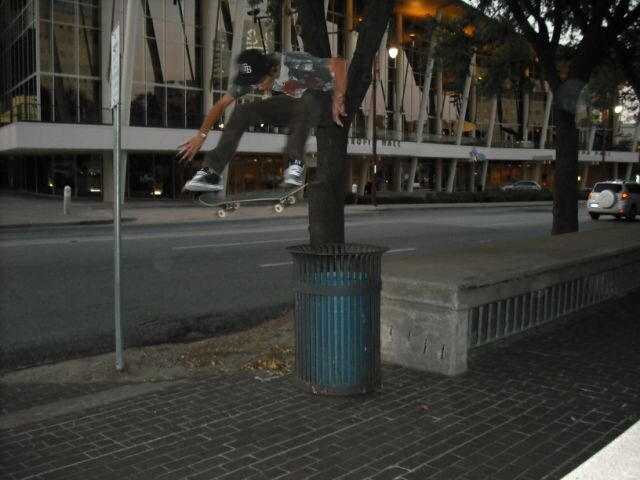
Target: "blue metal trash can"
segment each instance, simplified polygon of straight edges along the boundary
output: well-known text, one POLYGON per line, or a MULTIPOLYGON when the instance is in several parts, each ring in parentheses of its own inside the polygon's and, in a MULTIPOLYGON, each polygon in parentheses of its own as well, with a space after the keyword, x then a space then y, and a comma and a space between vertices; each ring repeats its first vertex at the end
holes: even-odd
POLYGON ((380 352, 380 316, 381 258, 386 248, 367 245, 346 244, 320 246, 302 245, 288 248, 294 259, 294 286, 295 372, 296 380, 303 390, 318 394, 335 395, 347 395, 373 392, 381 383, 380 352))

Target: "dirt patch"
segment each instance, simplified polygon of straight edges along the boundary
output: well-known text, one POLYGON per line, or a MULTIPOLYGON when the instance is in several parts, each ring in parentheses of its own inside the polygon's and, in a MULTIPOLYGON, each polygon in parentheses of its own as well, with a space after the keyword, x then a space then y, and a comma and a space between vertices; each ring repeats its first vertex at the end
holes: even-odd
POLYGON ((4 371, 0 376, 1 383, 37 382, 72 383, 103 382, 125 382, 129 383, 179 379, 208 373, 229 374, 250 370, 268 371, 274 373, 286 373, 291 370, 293 363, 293 317, 291 312, 275 319, 264 323, 250 330, 188 343, 177 343, 126 349, 124 353, 125 369, 119 372, 115 367, 115 357, 113 353, 71 360, 49 365, 14 371, 4 371))

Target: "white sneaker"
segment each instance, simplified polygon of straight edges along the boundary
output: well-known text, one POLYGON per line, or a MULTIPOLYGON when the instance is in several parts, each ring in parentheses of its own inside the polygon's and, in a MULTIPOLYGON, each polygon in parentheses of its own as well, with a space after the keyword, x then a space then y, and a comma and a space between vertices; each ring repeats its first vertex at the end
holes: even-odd
POLYGON ((223 186, 222 177, 212 170, 204 168, 195 173, 193 178, 185 183, 183 190, 186 190, 194 192, 215 192, 223 190, 223 186))
POLYGON ((284 171, 284 179, 283 184, 291 186, 299 186, 303 185, 304 179, 304 164, 297 160, 290 164, 288 168, 284 171))

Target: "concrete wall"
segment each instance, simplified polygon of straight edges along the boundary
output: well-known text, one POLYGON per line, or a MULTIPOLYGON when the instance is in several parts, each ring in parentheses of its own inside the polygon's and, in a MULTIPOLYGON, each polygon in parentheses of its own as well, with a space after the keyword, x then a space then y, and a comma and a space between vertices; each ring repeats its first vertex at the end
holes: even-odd
POLYGON ((386 262, 382 276, 381 339, 383 361, 450 375, 457 375, 466 372, 468 350, 530 329, 599 302, 622 295, 640 286, 640 224, 625 224, 584 233, 576 233, 477 249, 472 252, 455 252, 450 254, 406 259, 386 262))

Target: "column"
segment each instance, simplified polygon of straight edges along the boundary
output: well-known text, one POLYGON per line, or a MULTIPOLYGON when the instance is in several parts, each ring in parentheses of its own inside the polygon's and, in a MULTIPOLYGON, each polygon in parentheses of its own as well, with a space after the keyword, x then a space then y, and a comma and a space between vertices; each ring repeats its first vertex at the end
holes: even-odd
POLYGON ((583 190, 587 188, 588 177, 589 171, 589 162, 585 162, 585 163, 582 167, 582 173, 581 177, 580 188, 583 190))
POLYGON ((635 126, 633 138, 631 144, 630 151, 634 152, 637 151, 638 142, 640 138, 640 118, 638 118, 638 119, 635 126))
MULTIPOLYGON (((492 142, 495 126, 495 120, 497 112, 497 96, 494 95, 492 99, 490 114, 489 123, 487 134, 486 145, 488 149, 492 147, 492 142)), ((488 156, 484 161, 482 166, 480 183, 481 185, 482 191, 486 191, 486 182, 490 160, 489 160, 488 156)))
POLYGON ((534 172, 534 176, 533 180, 540 184, 541 182, 541 172, 542 162, 544 162, 540 160, 536 162, 534 172))
POLYGON ((214 41, 216 33, 216 19, 219 8, 219 0, 203 2, 201 8, 202 20, 203 54, 203 100, 202 105, 203 113, 206 114, 213 103, 213 95, 212 90, 209 86, 209 81, 213 75, 213 60, 215 52, 215 48, 214 41))
MULTIPOLYGON (((125 128, 130 126, 131 99, 133 88, 133 78, 137 37, 137 32, 139 9, 139 2, 131 1, 127 3, 122 52, 121 79, 121 123, 124 134, 125 128)), ((120 155, 121 162, 120 169, 121 183, 120 188, 123 204, 126 190, 126 185, 128 158, 128 153, 125 146, 120 155)), ((123 134, 122 138, 126 138, 123 134)))
POLYGON ((283 21, 282 28, 282 45, 283 51, 292 51, 292 40, 291 36, 292 24, 291 3, 291 0, 285 0, 283 3, 283 8, 282 17, 283 21))
POLYGON ((443 74, 441 70, 436 73, 436 94, 435 117, 436 115, 435 124, 435 132, 439 139, 442 135, 443 128, 442 121, 442 113, 444 96, 443 91, 443 74))
POLYGON ((434 190, 438 192, 442 191, 443 181, 443 160, 442 158, 438 158, 437 160, 436 158, 436 174, 434 190))
POLYGON ((403 162, 401 158, 397 158, 393 160, 394 167, 393 182, 392 191, 396 192, 400 192, 402 190, 403 168, 403 162))
MULTIPOLYGON (((422 142, 425 119, 428 119, 429 107, 429 95, 435 60, 434 56, 436 41, 435 28, 430 39, 430 44, 422 92, 420 109, 416 135, 416 142, 422 142)), ((442 11, 439 7, 436 14, 436 20, 440 20, 442 15, 442 11)))
POLYGON ((394 61, 395 69, 395 83, 394 106, 394 138, 398 140, 402 140, 403 130, 402 107, 402 96, 404 81, 404 67, 403 69, 405 54, 402 46, 403 32, 403 18, 401 14, 396 13, 396 42, 398 49, 398 53, 397 57, 394 61))
MULTIPOLYGON (((234 15, 233 26, 233 38, 228 70, 229 72, 228 88, 236 74, 237 66, 235 60, 241 51, 243 46, 243 41, 244 23, 246 11, 246 1, 237 1, 234 15)), ((222 193, 225 194, 227 189, 229 173, 229 164, 227 164, 222 173, 224 187, 222 193)), ((225 126, 227 124, 234 110, 235 102, 234 102, 225 110, 224 119, 225 126)))
MULTIPOLYGON (((470 90, 475 63, 476 54, 474 51, 471 56, 465 80, 461 109, 458 118, 458 124, 456 134, 456 145, 461 145, 462 137, 469 98, 470 90)), ((447 192, 453 192, 454 190, 456 173, 458 160, 456 159, 451 159, 447 184, 447 192)))
POLYGON ((595 139, 596 129, 594 125, 591 125, 589 129, 589 134, 587 146, 587 150, 588 150, 590 154, 593 150, 594 143, 595 139))
POLYGON ((369 181, 369 175, 370 167, 368 159, 364 158, 360 160, 360 171, 358 189, 358 195, 364 195, 366 183, 369 181))
POLYGON ((523 103, 523 111, 522 115, 523 115, 522 121, 523 127, 523 138, 522 138, 525 142, 529 140, 529 128, 528 124, 529 118, 530 96, 528 92, 524 92, 522 101, 523 103))
POLYGON ((481 191, 485 192, 486 188, 486 181, 488 173, 489 163, 489 159, 487 158, 482 164, 480 183, 481 187, 481 191))
POLYGON ((549 86, 545 81, 545 89, 547 93, 543 123, 541 131, 539 149, 544 149, 546 143, 550 118, 551 111, 553 100, 553 92, 549 86))
POLYGON ((343 29, 344 33, 345 51, 345 61, 350 62, 352 58, 354 50, 354 34, 353 30, 354 24, 354 11, 353 0, 345 0, 345 15, 343 29))
POLYGON ((407 192, 413 192, 414 188, 413 185, 414 181, 417 171, 418 163, 418 159, 417 157, 413 157, 410 161, 409 172, 409 180, 406 188, 407 192))
POLYGON ((634 163, 628 163, 626 169, 624 181, 630 181, 631 179, 632 172, 634 163))
POLYGON ((475 192, 476 190, 476 181, 475 177, 476 169, 476 162, 471 161, 470 163, 469 161, 469 174, 468 187, 470 192, 475 192))

